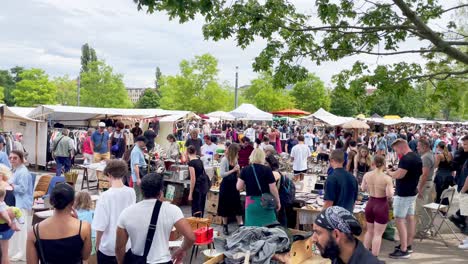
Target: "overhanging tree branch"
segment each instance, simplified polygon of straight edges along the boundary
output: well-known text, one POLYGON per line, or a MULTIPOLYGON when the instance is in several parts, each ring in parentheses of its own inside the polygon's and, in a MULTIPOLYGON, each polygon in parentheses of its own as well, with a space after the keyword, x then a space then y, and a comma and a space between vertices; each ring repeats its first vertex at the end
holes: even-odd
POLYGON ((405 80, 418 79, 432 79, 443 80, 447 79, 452 76, 457 76, 461 75, 468 74, 468 69, 461 71, 446 71, 429 74, 423 75, 418 75, 405 78, 405 80), (443 76, 441 77, 438 76, 443 76))
POLYGON ((425 24, 419 16, 413 11, 409 7, 404 0, 393 0, 395 4, 399 7, 402 12, 408 19, 410 21, 415 25, 419 32, 421 32, 425 37, 425 39, 429 40, 436 47, 442 52, 448 55, 458 61, 468 64, 468 54, 464 53, 458 49, 454 48, 445 41, 435 32, 425 24))
POLYGON ((447 10, 443 10, 439 13, 441 14, 445 14, 444 13, 457 9, 459 9, 464 7, 468 7, 468 4, 463 4, 461 5, 455 6, 451 8, 445 9, 447 10))

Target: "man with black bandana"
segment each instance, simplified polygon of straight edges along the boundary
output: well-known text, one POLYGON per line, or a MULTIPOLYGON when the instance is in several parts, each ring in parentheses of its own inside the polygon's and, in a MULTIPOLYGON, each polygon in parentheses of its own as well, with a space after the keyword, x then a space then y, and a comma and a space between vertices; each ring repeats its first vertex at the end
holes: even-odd
POLYGON ((327 258, 331 260, 333 264, 381 264, 385 262, 379 260, 368 251, 360 241, 353 236, 360 236, 362 229, 359 223, 353 215, 347 210, 338 206, 331 206, 333 207, 326 208, 316 219, 313 229, 314 233, 312 237, 312 240, 319 250, 323 258, 327 258))

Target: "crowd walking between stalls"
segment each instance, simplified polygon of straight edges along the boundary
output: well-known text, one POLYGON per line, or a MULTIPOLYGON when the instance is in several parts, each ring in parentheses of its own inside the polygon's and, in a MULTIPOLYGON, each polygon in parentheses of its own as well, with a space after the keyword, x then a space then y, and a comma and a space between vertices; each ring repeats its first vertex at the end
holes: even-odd
MULTIPOLYGON (((174 135, 164 135, 169 145, 164 158, 187 164, 189 168, 190 186, 188 199, 191 203, 193 216, 204 216, 206 197, 211 185, 205 170, 206 162, 216 158, 217 145, 224 144, 224 157, 220 159, 220 175, 223 179, 220 186, 218 214, 223 217, 223 232, 226 237, 233 233, 228 227, 228 218, 235 217, 239 227, 289 226, 287 212, 291 208, 294 195, 290 192, 290 185, 303 180, 311 158, 328 168, 325 187, 323 211, 315 222, 313 239, 322 256, 334 260, 360 254, 371 263, 378 263, 382 234, 388 222, 389 211, 392 206, 401 242, 388 256, 392 258, 410 258, 413 251, 418 250, 413 238, 425 235, 427 222, 421 208, 424 204, 432 202, 447 204, 449 200, 442 197, 444 191, 455 186, 461 195, 468 195, 468 136, 463 127, 449 126, 437 130, 427 127, 391 127, 379 132, 364 131, 356 135, 354 131, 336 130, 304 126, 297 123, 274 123, 270 125, 222 121, 211 124, 206 122, 187 122, 181 126, 188 128, 180 135, 179 124, 174 125, 174 135), (365 210, 367 228, 364 243, 351 238, 361 233, 359 223, 354 223, 352 214, 359 191, 367 191, 371 196, 365 210), (289 165, 293 178, 285 177, 282 165, 285 156, 289 165), (241 191, 246 191, 246 204, 242 206, 240 196, 241 191), (350 256, 344 255, 344 248, 355 248, 350 256), (176 140, 185 140, 183 152, 176 140)), ((34 201, 34 180, 26 166, 27 158, 20 134, 16 134, 13 145, 4 137, 0 137, 0 241, 3 263, 13 260, 26 260, 30 263, 63 263, 72 259, 75 264, 87 259, 95 252, 98 263, 126 263, 144 258, 151 263, 181 263, 194 242, 194 235, 180 208, 163 200, 164 179, 160 173, 148 173, 146 154, 162 147, 154 142, 158 136, 158 126, 152 123, 145 132, 137 122, 132 128, 118 121, 110 124, 101 121, 96 129, 75 133, 66 128, 56 128, 50 139, 50 151, 56 164, 56 176, 61 177, 70 170, 75 159, 80 155, 89 163, 105 162, 104 174, 109 178, 109 189, 102 193, 92 214, 88 214, 87 193, 75 194, 75 189, 65 183, 56 184, 50 192, 50 202, 55 208, 52 216, 31 228, 31 212, 34 201), (174 227, 185 238, 180 248, 171 252, 168 245, 169 235, 174 227)), ((468 233, 465 208, 460 208, 450 219, 464 234, 468 233)), ((468 249, 467 239, 459 245, 459 249, 468 249)))

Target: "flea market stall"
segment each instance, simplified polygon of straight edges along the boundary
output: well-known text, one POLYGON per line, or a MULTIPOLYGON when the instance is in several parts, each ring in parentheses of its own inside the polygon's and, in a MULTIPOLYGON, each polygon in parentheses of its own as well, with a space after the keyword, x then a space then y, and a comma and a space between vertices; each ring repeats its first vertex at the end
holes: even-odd
POLYGON ((32 110, 29 108, 9 107, 5 105, 0 105, 2 134, 10 144, 10 147, 7 146, 7 151, 12 149, 11 145, 13 141, 14 134, 19 133, 23 134, 23 145, 28 155, 27 159, 29 163, 39 166, 44 166, 46 163, 46 159, 44 153, 46 152, 47 130, 47 123, 27 117, 27 113, 32 110))

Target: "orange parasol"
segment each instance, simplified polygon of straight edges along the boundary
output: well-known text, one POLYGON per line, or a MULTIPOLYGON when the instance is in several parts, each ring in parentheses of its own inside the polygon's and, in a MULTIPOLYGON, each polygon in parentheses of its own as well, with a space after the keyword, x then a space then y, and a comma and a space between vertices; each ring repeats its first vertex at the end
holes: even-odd
POLYGON ((286 109, 284 110, 272 112, 272 114, 278 115, 295 116, 308 115, 311 113, 302 110, 296 109, 286 109))

